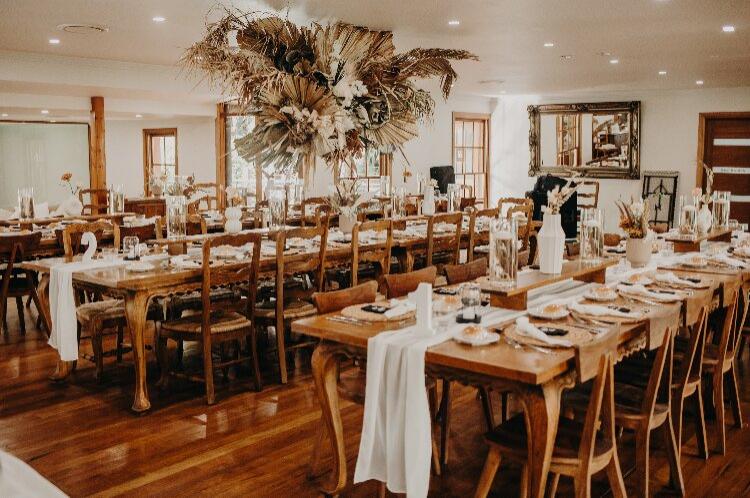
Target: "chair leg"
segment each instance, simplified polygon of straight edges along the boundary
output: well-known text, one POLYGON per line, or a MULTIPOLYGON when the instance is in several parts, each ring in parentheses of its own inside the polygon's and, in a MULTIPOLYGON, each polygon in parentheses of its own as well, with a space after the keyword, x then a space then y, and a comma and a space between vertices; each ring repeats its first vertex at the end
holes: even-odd
POLYGON ((588 474, 584 475, 579 475, 574 478, 574 492, 576 498, 590 498, 591 494, 590 483, 591 485, 591 476, 588 474))
POLYGON ((625 498, 627 495, 626 489, 620 464, 616 444, 613 449, 613 453, 611 459, 606 468, 607 473, 612 493, 615 498, 625 498))
POLYGON ((676 444, 674 432, 671 418, 668 417, 662 425, 662 431, 668 460, 670 468, 670 482, 672 486, 681 496, 685 496, 685 491, 683 478, 680 463, 680 453, 676 444))
POLYGON ((728 377, 729 397, 729 402, 732 409, 735 427, 740 429, 743 427, 741 409, 737 379, 735 368, 733 364, 731 368, 727 373, 728 377))
POLYGON ((649 474, 649 454, 650 432, 649 427, 641 427, 636 434, 635 457, 635 466, 636 494, 645 498, 649 496, 648 480, 649 474))
POLYGON ((204 374, 206 386, 206 392, 207 402, 210 406, 215 403, 214 378, 213 365, 212 350, 210 340, 205 340, 202 342, 203 346, 203 352, 204 374))
POLYGON ((318 429, 315 443, 312 448, 307 475, 308 479, 313 480, 318 478, 321 474, 320 466, 321 454, 325 440, 326 430, 322 418, 321 419, 318 424, 318 429))
POLYGON ((252 365, 254 377, 255 379, 256 391, 260 392, 262 389, 262 379, 259 364, 259 359, 257 343, 257 330, 255 326, 253 326, 250 333, 249 337, 252 359, 252 365))
POLYGON ((491 444, 489 447, 489 451, 473 498, 483 498, 487 496, 491 488, 491 486, 501 461, 501 457, 499 449, 495 446, 491 444))
POLYGON ((156 330, 156 353, 160 371, 160 377, 157 383, 157 387, 164 390, 167 386, 169 381, 169 365, 168 342, 168 338, 162 335, 159 329, 156 330))
POLYGON ((6 319, 7 303, 7 298, 0 298, 0 331, 8 332, 8 328, 6 319))
POLYGON ((25 335, 26 331, 25 322, 25 317, 23 299, 21 296, 15 298, 18 315, 19 323, 20 325, 21 335, 25 335))
POLYGON ((495 426, 494 419, 493 411, 492 402, 490 395, 490 391, 485 388, 481 387, 478 390, 478 394, 482 405, 482 409, 486 426, 488 432, 493 430, 495 426))
POLYGON ((443 390, 440 410, 442 414, 441 425, 441 432, 440 451, 441 449, 440 461, 441 469, 445 467, 447 463, 449 451, 449 441, 451 417, 451 397, 450 399, 451 386, 450 381, 443 380, 443 390))
POLYGON ((93 322, 88 325, 88 333, 90 337, 95 361, 95 380, 101 381, 103 377, 103 348, 102 343, 103 339, 102 335, 101 324, 93 322))
POLYGON ((723 383, 724 385, 723 375, 721 372, 721 366, 717 364, 713 379, 713 399, 716 418, 715 422, 716 426, 718 440, 716 450, 719 454, 724 455, 726 451, 725 424, 724 406, 723 383))
POLYGON ((183 366, 184 344, 184 342, 181 338, 177 340, 176 355, 176 363, 181 369, 183 366))
MULTIPOLYGON (((122 346, 124 337, 124 324, 117 324, 116 351, 116 361, 118 364, 122 362, 123 350, 122 346)), ((158 330, 157 333, 158 336, 158 330)))
POLYGON ((684 399, 681 392, 674 396, 673 396, 671 404, 671 414, 678 453, 681 455, 682 441, 682 426, 684 414, 684 399))
POLYGON ((381 498, 385 498, 387 493, 386 486, 384 482, 378 482, 378 497, 381 498))
POLYGON ((521 474, 519 486, 520 487, 519 492, 519 496, 522 498, 529 498, 529 484, 528 465, 524 464, 521 470, 521 474))
POLYGON ((288 379, 286 354, 285 339, 285 324, 283 320, 277 320, 276 333, 278 358, 281 384, 286 384, 288 379))
POLYGON ((560 474, 555 473, 551 473, 550 483, 548 487, 548 493, 547 493, 550 498, 555 498, 556 494, 559 483, 560 478, 560 474))
POLYGON ((707 435, 705 421, 704 406, 702 390, 699 385, 694 395, 695 401, 696 433, 699 457, 700 455, 705 461, 708 457, 707 435))
POLYGON ((30 294, 27 298, 25 307, 28 309, 30 309, 32 301, 32 297, 30 294))
POLYGON ((501 422, 503 423, 507 421, 509 417, 509 393, 504 391, 501 395, 501 422))

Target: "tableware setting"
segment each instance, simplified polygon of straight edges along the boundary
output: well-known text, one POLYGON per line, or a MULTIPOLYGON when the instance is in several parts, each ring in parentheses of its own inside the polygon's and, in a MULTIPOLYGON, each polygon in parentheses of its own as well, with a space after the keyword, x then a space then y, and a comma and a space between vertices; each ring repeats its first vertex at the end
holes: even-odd
POLYGON ((129 263, 124 267, 127 271, 135 273, 143 273, 150 272, 156 269, 155 265, 151 263, 143 261, 137 261, 129 263))
POLYGON ((462 329, 459 333, 452 337, 454 341, 474 347, 478 347, 496 343, 501 339, 499 334, 479 325, 468 325, 462 329))
POLYGON ((580 316, 586 317, 601 318, 601 317, 615 319, 619 322, 626 321, 637 321, 642 319, 644 315, 644 311, 639 309, 634 309, 628 306, 613 305, 588 304, 577 302, 569 304, 570 311, 580 316))
POLYGON ((616 290, 610 287, 604 286, 600 286, 588 289, 584 295, 587 300, 602 302, 608 302, 616 300, 618 298, 618 294, 616 290))
POLYGON ((621 284, 616 287, 619 293, 624 296, 635 296, 642 297, 666 303, 680 301, 684 298, 684 293, 675 290, 653 289, 649 289, 642 285, 631 285, 629 286, 621 284))
POLYGON ((625 279, 622 283, 626 285, 639 285, 646 286, 652 284, 653 280, 643 273, 639 273, 631 275, 625 279))
POLYGON ((374 322, 403 321, 414 317, 416 312, 416 306, 411 302, 407 300, 393 300, 366 304, 359 304, 346 307, 341 310, 341 316, 365 322, 374 322))
POLYGON ((584 343, 593 339, 595 335, 588 331, 571 325, 563 324, 548 325, 546 324, 532 323, 527 316, 523 316, 516 319, 514 323, 506 327, 503 331, 503 336, 510 340, 523 345, 527 345, 539 347, 558 348, 569 348, 576 344, 584 343))
POLYGON ((709 284, 700 278, 679 276, 671 272, 657 272, 654 277, 655 281, 659 284, 670 287, 681 288, 690 288, 697 289, 708 288, 709 284))
POLYGON ((570 314, 568 309, 564 304, 550 303, 545 305, 535 307, 528 309, 528 314, 535 318, 550 320, 558 320, 566 317, 570 314))

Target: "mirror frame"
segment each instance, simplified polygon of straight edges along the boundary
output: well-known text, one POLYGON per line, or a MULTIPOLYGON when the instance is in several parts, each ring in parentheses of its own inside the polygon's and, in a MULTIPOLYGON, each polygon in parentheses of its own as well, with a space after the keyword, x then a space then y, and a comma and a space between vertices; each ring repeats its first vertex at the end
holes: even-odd
POLYGON ((559 104, 531 105, 527 107, 530 122, 529 135, 530 158, 529 171, 529 176, 537 176, 545 174, 553 174, 559 176, 570 176, 572 171, 580 172, 584 177, 605 178, 636 179, 640 178, 640 101, 627 101, 623 102, 611 102, 559 104), (559 166, 549 167, 541 167, 541 161, 540 126, 542 114, 566 114, 599 113, 604 112, 621 113, 626 111, 629 115, 631 126, 628 156, 629 162, 629 168, 583 167, 572 169, 559 166))

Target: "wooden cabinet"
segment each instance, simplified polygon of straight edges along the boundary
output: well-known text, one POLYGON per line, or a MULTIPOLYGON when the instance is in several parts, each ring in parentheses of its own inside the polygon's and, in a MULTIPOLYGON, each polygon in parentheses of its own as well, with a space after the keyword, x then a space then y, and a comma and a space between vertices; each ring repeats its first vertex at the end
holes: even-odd
POLYGON ((143 215, 146 217, 160 216, 162 217, 166 215, 166 207, 164 198, 149 197, 147 198, 129 198, 125 200, 125 211, 143 215))

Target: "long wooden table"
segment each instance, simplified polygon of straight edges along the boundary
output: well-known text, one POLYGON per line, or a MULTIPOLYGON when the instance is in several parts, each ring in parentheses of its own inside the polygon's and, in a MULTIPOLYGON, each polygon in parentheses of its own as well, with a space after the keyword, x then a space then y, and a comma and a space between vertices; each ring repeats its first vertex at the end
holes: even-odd
POLYGON ((665 240, 673 243, 675 253, 694 252, 700 251, 701 242, 707 241, 722 242, 727 242, 731 241, 732 229, 728 228, 713 228, 710 232, 701 235, 687 236, 678 235, 665 237, 665 240))
MULTIPOLYGON (((567 349, 546 354, 532 350, 516 350, 501 341, 491 346, 475 348, 448 341, 427 350, 425 357, 425 372, 429 376, 481 387, 513 392, 522 404, 527 423, 529 440, 528 486, 531 497, 540 498, 544 496, 545 486, 559 418, 562 391, 576 384, 573 350, 567 349)), ((351 358, 367 361, 367 340, 383 331, 386 327, 376 323, 354 327, 349 324, 327 319, 336 313, 299 320, 292 323, 292 331, 321 339, 312 358, 313 378, 333 452, 334 464, 331 480, 323 485, 321 491, 328 495, 336 495, 344 489, 347 481, 347 469, 337 387, 337 378, 340 361, 351 358)), ((619 339, 618 358, 647 345, 647 320, 636 323, 621 325, 619 339)), ((748 273, 733 276, 717 275, 717 291, 726 285, 737 285, 748 278, 748 273)), ((659 344, 659 338, 648 337, 648 343, 659 344)))

